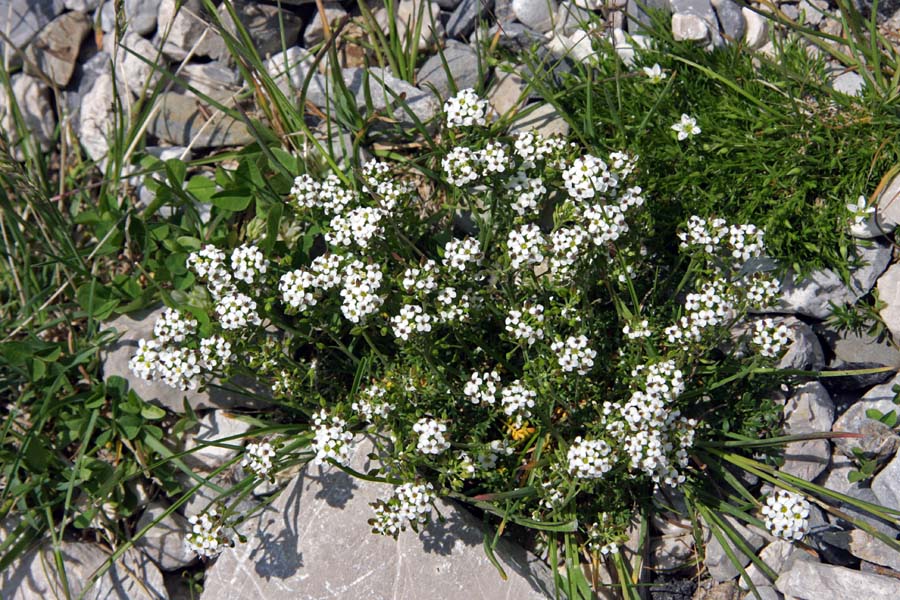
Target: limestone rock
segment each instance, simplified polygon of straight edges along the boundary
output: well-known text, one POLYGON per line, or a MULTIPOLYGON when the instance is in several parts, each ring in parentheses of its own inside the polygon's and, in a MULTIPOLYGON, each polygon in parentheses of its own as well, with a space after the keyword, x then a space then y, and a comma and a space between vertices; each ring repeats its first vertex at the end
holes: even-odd
POLYGON ((671 25, 674 38, 677 41, 707 41, 710 37, 710 32, 708 23, 702 18, 696 15, 684 14, 677 13, 672 16, 672 21, 671 25))
POLYGON ((312 16, 303 33, 303 43, 306 48, 310 48, 323 41, 324 41, 324 34, 323 17, 332 28, 343 19, 349 15, 339 2, 323 2, 324 15, 317 12, 312 16))
MULTIPOLYGON (((0 30, 7 35, 13 47, 18 48, 24 48, 35 35, 62 12, 64 7, 62 0, 0 0, 0 30)), ((16 66, 21 63, 21 55, 13 54, 10 48, 12 60, 10 66, 16 66)), ((0 53, 6 55, 7 49, 5 43, 0 40, 0 53)))
POLYGON ((197 559, 196 554, 189 550, 185 543, 185 534, 191 529, 187 519, 175 511, 163 517, 169 507, 167 503, 156 501, 148 505, 141 516, 135 528, 136 532, 140 531, 155 521, 160 518, 144 535, 135 540, 135 547, 139 549, 161 569, 165 571, 179 569, 190 565, 197 559))
MULTIPOLYGON (((785 419, 785 433, 789 435, 831 431, 834 415, 834 405, 827 391, 819 382, 815 381, 803 385, 786 403, 784 411, 785 419)), ((812 481, 828 467, 831 457, 831 446, 828 440, 806 440, 787 444, 784 455, 785 462, 780 471, 799 477, 807 481, 812 481)))
POLYGON ((628 30, 632 32, 637 32, 652 27, 652 21, 647 11, 662 11, 666 13, 671 13, 671 3, 667 0, 628 0, 626 8, 628 19, 628 30))
MULTIPOLYGON (((764 547, 759 554, 759 558, 776 573, 780 573, 789 559, 796 553, 803 554, 803 550, 799 550, 790 542, 782 539, 778 539, 764 547)), ((755 564, 751 564, 746 568, 747 574, 754 585, 771 587, 773 583, 755 564)), ((743 589, 749 589, 745 579, 741 576, 738 580, 738 585, 743 589)))
POLYGON ((672 7, 672 30, 676 40, 708 40, 717 45, 721 45, 722 39, 718 31, 718 22, 714 8, 709 0, 670 0, 672 7), (706 26, 705 32, 701 35, 703 28, 701 23, 706 26))
POLYGON ((159 68, 166 68, 166 61, 153 44, 141 36, 128 31, 117 44, 114 33, 104 36, 104 51, 115 58, 116 74, 118 85, 129 92, 134 96, 141 96, 146 85, 151 90, 160 77, 160 72, 151 64, 146 61, 158 64, 159 68))
POLYGON ((856 72, 849 71, 838 74, 832 81, 832 87, 835 91, 852 96, 860 96, 865 85, 865 80, 856 72))
POLYGON ((81 44, 92 28, 86 15, 76 12, 69 12, 58 17, 51 22, 34 38, 25 51, 26 59, 26 72, 34 74, 31 70, 33 65, 61 88, 68 84, 74 72, 81 44))
POLYGON ((758 13, 746 7, 742 7, 741 10, 745 20, 746 26, 744 38, 744 42, 749 49, 759 49, 769 41, 768 30, 768 26, 769 20, 758 13))
POLYGON ((812 328, 804 322, 792 317, 788 317, 781 322, 789 328, 789 334, 792 341, 778 362, 777 368, 782 369, 813 370, 821 370, 825 365, 825 358, 821 344, 812 328))
MULTIPOLYGON (((390 486, 353 479, 337 468, 308 467, 265 511, 245 522, 244 532, 249 541, 223 553, 208 571, 201 600, 228 598, 232 600, 285 597, 298 599, 329 598, 403 599, 436 598, 531 599, 552 597, 552 576, 548 568, 521 549, 502 539, 495 554, 509 577, 504 582, 484 554, 481 530, 476 519, 464 510, 449 502, 439 502, 438 508, 446 521, 433 523, 419 535, 407 530, 397 540, 372 534, 366 520, 373 514, 369 503, 390 493, 390 486)), ((373 448, 369 443, 357 444, 350 467, 366 473, 372 466, 366 456, 373 448)))
MULTIPOLYGON (((259 54, 264 58, 283 50, 282 43, 282 35, 287 48, 294 46, 298 40, 302 22, 300 18, 292 12, 283 9, 275 5, 264 4, 251 0, 232 0, 233 7, 239 21, 247 31, 259 54)), ((218 8, 218 17, 228 30, 233 34, 237 33, 237 28, 225 4, 218 8)))
POLYGON ((168 92, 160 95, 161 109, 150 123, 148 132, 160 139, 171 144, 196 148, 207 148, 227 146, 244 146, 255 140, 244 123, 214 109, 201 110, 201 103, 195 98, 173 92, 168 92))
POLYGON ((900 592, 900 580, 888 577, 856 571, 843 567, 828 565, 812 561, 794 561, 790 568, 781 573, 775 585, 776 589, 785 595, 805 599, 854 600, 859 600, 862 593, 867 600, 895 600, 900 592))
POLYGON ((420 88, 429 89, 433 85, 440 99, 445 100, 453 95, 450 84, 450 78, 447 73, 448 68, 457 90, 474 87, 478 83, 479 71, 478 56, 471 46, 454 40, 448 40, 442 51, 443 55, 443 61, 439 54, 432 55, 420 68, 417 75, 417 83, 420 88), (444 66, 445 61, 447 65, 447 70, 444 66))
POLYGON ((200 418, 195 430, 187 438, 183 449, 191 453, 184 457, 185 462, 204 471, 210 472, 223 465, 240 452, 243 441, 239 436, 243 436, 252 426, 248 423, 232 416, 223 411, 214 410, 200 418))
MULTIPOLYGON (((151 33, 156 27, 160 0, 125 0, 122 4, 123 13, 120 18, 127 24, 127 30, 135 34, 144 35, 151 33)), ((112 0, 108 0, 101 9, 101 25, 104 33, 112 33, 115 29, 116 15, 114 9, 116 2, 112 0)))
POLYGON ((512 10, 519 22, 539 32, 546 32, 552 30, 554 16, 558 7, 555 0, 512 0, 512 10))
POLYGON ((304 83, 313 67, 314 56, 304 49, 298 46, 294 46, 283 52, 278 52, 265 62, 266 71, 273 79, 283 93, 289 98, 296 92, 302 91, 304 83))
POLYGON ((565 137, 569 133, 570 125, 556 110, 552 105, 545 103, 528 107, 519 114, 511 127, 511 132, 535 131, 546 137, 557 135, 565 137))
POLYGON ((115 114, 113 78, 108 72, 98 75, 91 88, 83 96, 79 113, 79 141, 91 159, 98 162, 105 161, 109 148, 109 138, 112 133, 115 114))
POLYGON ((893 458, 872 480, 871 489, 879 500, 879 504, 896 510, 900 509, 900 455, 893 458))
MULTIPOLYGON (((191 63, 184 65, 179 75, 186 83, 200 93, 215 99, 221 100, 233 97, 241 87, 242 82, 239 74, 220 61, 214 61, 206 63, 191 63)), ((196 96, 193 92, 185 88, 184 93, 189 96, 196 96)))
POLYGON ((867 456, 883 460, 893 455, 898 446, 898 437, 886 425, 868 417, 867 412, 874 409, 883 414, 900 409, 893 401, 894 393, 891 388, 896 384, 900 384, 900 375, 889 382, 874 387, 855 403, 835 421, 832 431, 839 432, 864 433, 864 438, 836 438, 833 443, 846 456, 853 457, 855 448, 861 450, 867 456))
POLYGON ((895 339, 900 339, 900 263, 895 263, 889 267, 885 273, 880 277, 876 286, 878 293, 878 298, 886 305, 880 310, 879 314, 885 323, 895 339))
POLYGON ((577 6, 571 1, 560 2, 555 16, 554 29, 555 32, 568 36, 578 31, 586 29, 592 21, 593 15, 591 12, 577 6))
POLYGON ((850 534, 850 543, 849 547, 854 556, 866 561, 900 572, 900 552, 877 538, 861 530, 855 529, 850 534))
POLYGON ((729 41, 738 42, 742 41, 746 30, 746 23, 742 11, 742 7, 732 0, 712 0, 712 4, 721 27, 724 34, 729 41))
POLYGON ((180 8, 178 0, 162 0, 159 5, 157 16, 157 36, 164 41, 162 49, 165 54, 175 60, 183 60, 192 49, 196 56, 207 56, 213 58, 222 58, 227 52, 222 38, 209 24, 204 18, 201 2, 197 0, 189 0, 183 3, 180 8))
POLYGON ((447 37, 462 39, 468 36, 474 29, 479 19, 488 17, 493 7, 493 0, 462 0, 451 15, 447 23, 446 30, 447 37))
POLYGON ((498 115, 504 115, 526 103, 528 99, 528 82, 521 76, 524 66, 507 65, 497 67, 495 83, 488 92, 488 100, 498 115))
MULTIPOLYGON (((396 27, 402 43, 406 45, 407 32, 413 33, 418 26, 419 30, 419 36, 416 47, 421 51, 426 49, 442 40, 444 36, 444 29, 439 17, 440 7, 437 3, 426 0, 401 0, 395 4, 395 15, 396 27)), ((378 9, 374 14, 376 20, 386 35, 390 29, 389 16, 386 9, 378 9)))
MULTIPOLYGON (((10 78, 12 97, 11 99, 7 88, 0 89, 0 122, 10 139, 10 143, 15 144, 20 141, 14 119, 11 100, 14 99, 23 119, 25 128, 30 132, 39 149, 48 152, 52 146, 56 123, 55 112, 51 104, 49 87, 39 79, 20 72, 10 78)), ((16 159, 23 159, 24 155, 20 148, 15 148, 16 159)))
MULTIPOLYGON (((721 582, 726 582, 738 576, 739 572, 729 558, 717 537, 708 529, 704 527, 705 555, 704 563, 711 577, 715 580, 721 582)), ((760 549, 766 541, 764 537, 754 529, 749 529, 731 516, 724 516, 726 521, 747 544, 754 551, 760 549)), ((735 555, 744 567, 751 563, 751 558, 738 549, 734 548, 735 555)))
POLYGON ((100 578, 91 589, 85 589, 92 573, 107 561, 108 555, 98 546, 87 543, 62 542, 60 549, 70 594, 64 592, 60 578, 56 570, 53 552, 48 543, 26 553, 0 574, 0 596, 6 600, 28 600, 70 597, 88 600, 167 600, 168 596, 162 576, 156 567, 138 551, 134 549, 127 550, 121 559, 100 578))
POLYGON ((115 343, 111 344, 101 356, 103 377, 119 376, 128 380, 131 388, 145 401, 167 409, 178 414, 184 411, 182 398, 186 398, 194 410, 209 408, 230 408, 241 406, 261 408, 267 406, 265 402, 256 398, 212 387, 202 392, 197 390, 185 392, 177 391, 160 382, 148 382, 140 379, 133 375, 128 367, 128 363, 137 347, 139 339, 152 337, 153 327, 162 309, 158 309, 129 315, 122 315, 105 325, 109 329, 115 329, 123 334, 115 343))

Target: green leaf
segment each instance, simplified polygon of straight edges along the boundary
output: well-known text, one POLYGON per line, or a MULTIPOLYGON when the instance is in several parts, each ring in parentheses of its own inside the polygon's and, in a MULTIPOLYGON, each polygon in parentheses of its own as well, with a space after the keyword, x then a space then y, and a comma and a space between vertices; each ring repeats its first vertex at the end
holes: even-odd
POLYGON ((859 471, 854 470, 848 473, 847 478, 850 483, 855 483, 862 480, 866 478, 866 475, 859 471))
POLYGON ((163 409, 157 406, 149 404, 145 404, 142 408, 140 413, 142 417, 148 420, 156 420, 161 419, 166 416, 166 411, 163 409))
POLYGON ((80 286, 76 291, 76 299, 79 305, 94 319, 102 320, 107 318, 119 304, 119 299, 115 297, 113 289, 96 281, 91 281, 80 286))
POLYGON ((165 161, 165 168, 170 184, 174 187, 181 189, 184 183, 187 167, 185 163, 179 159, 174 158, 165 161))
POLYGON ((877 409, 871 408, 866 410, 866 416, 870 419, 880 421, 884 415, 877 409))
POLYGON ((242 188, 221 191, 212 195, 210 199, 213 205, 221 209, 234 212, 245 210, 249 205, 252 199, 252 195, 249 190, 242 188))
POLYGON ((186 191, 195 197, 200 203, 210 203, 212 197, 216 192, 217 187, 215 181, 203 175, 196 175, 189 180, 186 189, 186 191))

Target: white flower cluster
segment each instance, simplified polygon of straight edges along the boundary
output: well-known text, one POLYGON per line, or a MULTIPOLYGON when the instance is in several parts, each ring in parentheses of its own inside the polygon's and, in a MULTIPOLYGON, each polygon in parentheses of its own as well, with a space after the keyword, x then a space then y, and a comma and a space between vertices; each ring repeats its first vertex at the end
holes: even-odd
POLYGON ((683 348, 693 342, 699 342, 707 329, 725 324, 735 314, 733 297, 726 290, 727 282, 723 279, 718 279, 704 285, 701 292, 688 294, 684 306, 687 313, 680 318, 679 322, 666 328, 665 332, 668 342, 672 344, 680 344, 683 348))
POLYGON ((410 267, 405 270, 402 279, 402 287, 408 293, 418 293, 427 294, 435 290, 437 286, 435 277, 436 265, 435 261, 429 259, 423 263, 420 267, 410 267))
POLYGON ((791 341, 788 327, 783 323, 776 324, 773 318, 764 318, 753 323, 751 343, 757 348, 762 356, 769 358, 777 358, 783 350, 791 341))
POLYGON ((466 294, 459 295, 454 287, 447 287, 438 292, 436 299, 439 304, 438 315, 443 322, 463 321, 467 319, 470 306, 469 296, 466 294))
POLYGON ((772 305, 776 300, 780 291, 780 285, 778 281, 772 278, 766 277, 756 277, 747 288, 746 297, 751 306, 757 308, 766 307, 772 305))
POLYGON ((550 268, 551 272, 558 280, 569 275, 571 268, 584 254, 584 249, 588 242, 588 233, 580 226, 576 225, 572 227, 563 227, 556 230, 550 236, 551 253, 550 268))
POLYGON ((557 356, 558 363, 563 372, 570 372, 574 371, 581 375, 587 375, 594 365, 594 360, 596 357, 596 351, 589 347, 589 341, 587 337, 583 335, 571 336, 564 340, 555 340, 551 345, 551 349, 557 356))
POLYGON ((189 519, 191 530, 185 535, 185 543, 189 550, 196 553, 202 558, 215 558, 225 546, 229 546, 231 542, 225 534, 221 525, 217 511, 212 508, 199 515, 192 515, 189 519))
POLYGON ((423 417, 416 422, 413 427, 413 431, 418 434, 417 449, 424 454, 438 455, 450 448, 450 443, 445 439, 444 435, 448 429, 446 425, 434 419, 423 417))
POLYGON ((153 331, 154 336, 158 343, 165 345, 171 343, 180 344, 184 342, 188 337, 196 332, 197 322, 195 319, 183 315, 179 310, 172 308, 166 308, 163 313, 155 322, 153 331))
POLYGON ((537 341, 544 339, 544 332, 543 328, 544 320, 544 305, 536 303, 531 303, 523 306, 523 310, 513 309, 509 311, 505 321, 505 329, 517 341, 532 345, 537 341))
POLYGON ((684 391, 685 385, 682 371, 671 360, 646 366, 642 365, 632 371, 632 377, 641 381, 641 389, 634 390, 628 401, 621 405, 604 402, 603 413, 608 418, 607 429, 629 457, 630 469, 640 471, 650 476, 654 482, 672 486, 683 483, 685 477, 679 469, 684 469, 688 463, 688 450, 693 444, 695 421, 681 416, 679 411, 669 409, 671 403, 684 391))
POLYGON ((745 262, 751 258, 761 256, 765 253, 764 232, 752 224, 728 225, 724 219, 716 218, 708 220, 693 214, 688 221, 686 230, 678 233, 681 249, 691 248, 695 249, 702 248, 706 254, 713 255, 720 254, 723 250, 740 263, 745 262))
POLYGON ((447 100, 444 105, 447 126, 453 128, 459 127, 486 126, 486 116, 490 105, 488 101, 478 97, 474 89, 468 88, 459 91, 457 95, 447 100))
POLYGON ((650 337, 652 333, 650 329, 648 320, 644 319, 633 326, 630 324, 626 324, 623 328, 623 333, 629 340, 633 340, 650 337))
POLYGON ((480 265, 483 257, 479 241, 475 238, 452 239, 445 245, 443 261, 444 266, 460 271, 465 271, 469 264, 480 265))
POLYGON ((415 333, 426 333, 431 331, 432 327, 432 316, 425 312, 422 306, 414 304, 407 304, 400 308, 400 313, 391 318, 392 329, 395 336, 402 341, 409 341, 411 335, 415 333))
POLYGON ((567 192, 572 199, 579 200, 591 199, 598 195, 606 194, 610 189, 618 186, 618 174, 609 168, 605 162, 598 157, 588 154, 574 160, 573 165, 563 172, 563 178, 567 192))
POLYGON ((192 390, 198 388, 201 369, 196 351, 183 347, 164 347, 159 352, 156 370, 160 379, 170 387, 184 391, 192 390))
POLYGON ((518 216, 522 217, 536 212, 541 199, 547 194, 547 190, 542 179, 538 177, 530 177, 523 171, 518 171, 508 180, 505 186, 507 192, 512 201, 510 206, 515 211, 518 216))
POLYGON ((231 330, 243 329, 251 325, 259 325, 261 320, 257 312, 257 305, 255 301, 248 296, 240 292, 236 292, 224 296, 216 303, 215 310, 221 325, 224 329, 231 330))
POLYGON ((602 440, 587 440, 578 435, 569 447, 567 454, 568 471, 575 477, 594 479, 602 477, 611 470, 616 458, 609 444, 602 440))
POLYGON ((476 181, 479 177, 481 166, 481 153, 463 146, 459 146, 452 149, 442 160, 442 169, 449 184, 458 187, 463 187, 476 181))
POLYGON ((518 420, 529 418, 531 415, 531 409, 534 408, 537 395, 535 391, 524 386, 520 380, 516 380, 511 384, 503 388, 501 394, 501 403, 504 413, 509 416, 516 416, 518 420))
POLYGON ((769 496, 761 510, 765 520, 765 527, 774 535, 789 540, 800 540, 808 533, 810 506, 809 502, 801 495, 783 490, 779 490, 774 494, 769 496))
POLYGON ((845 205, 848 211, 849 211, 853 219, 853 224, 856 226, 862 226, 876 211, 876 205, 869 206, 868 201, 865 195, 860 195, 855 203, 852 202, 845 205))
POLYGON ((543 235, 537 225, 531 224, 526 224, 510 231, 507 240, 507 247, 512 268, 517 269, 527 265, 539 264, 545 259, 541 249, 544 243, 543 235))
POLYGON ((231 265, 234 278, 249 285, 253 285, 257 277, 266 273, 268 266, 268 261, 257 247, 245 244, 234 249, 231 256, 231 265))
POLYGON ((407 483, 395 488, 392 496, 388 499, 383 499, 373 504, 375 516, 370 522, 374 533, 396 537, 399 533, 409 527, 417 528, 428 523, 436 497, 433 487, 430 483, 423 484, 407 483))
POLYGON ((510 159, 509 152, 506 146, 499 142, 493 141, 488 143, 482 152, 480 162, 483 166, 484 172, 488 174, 501 174, 506 172, 510 166, 510 159))
POLYGON ((391 172, 390 164, 377 160, 371 160, 362 167, 362 176, 364 183, 362 191, 379 199, 382 208, 387 211, 391 211, 408 197, 413 191, 412 185, 408 182, 400 180, 391 172))
POLYGON ((264 478, 270 477, 273 466, 273 459, 275 455, 275 450, 271 443, 267 442, 259 443, 248 443, 241 463, 242 467, 248 468, 259 477, 264 478))
POLYGON ((215 299, 233 289, 232 277, 226 265, 226 253, 210 244, 198 251, 190 253, 185 264, 198 278, 207 282, 207 287, 215 299))
POLYGON ((382 305, 383 299, 377 295, 382 283, 383 275, 378 265, 374 264, 364 265, 360 260, 354 260, 344 268, 343 286, 340 293, 343 300, 341 309, 345 317, 353 323, 358 323, 366 317, 376 311, 382 305))
POLYGON ((282 300, 287 306, 296 311, 304 311, 317 303, 315 292, 316 287, 316 277, 310 272, 303 269, 299 269, 285 273, 281 276, 278 289, 281 294, 282 300))
POLYGON ((215 370, 220 368, 231 362, 233 356, 231 343, 226 340, 221 336, 215 335, 200 340, 200 352, 202 360, 206 368, 210 370, 215 370))
POLYGON ((513 145, 514 151, 523 161, 522 168, 531 169, 536 167, 538 162, 546 161, 553 158, 566 148, 567 144, 563 138, 558 136, 545 137, 536 131, 519 131, 513 145))
POLYGON ((380 385, 373 384, 368 387, 361 393, 359 398, 352 403, 351 408, 365 420, 371 423, 378 418, 382 419, 387 417, 393 408, 385 399, 386 389, 380 385))
POLYGON ((499 390, 500 380, 500 376, 496 371, 484 372, 476 372, 472 373, 463 390, 464 394, 472 404, 482 404, 493 405, 496 401, 497 394, 499 390))
POLYGON ((387 213, 383 209, 363 206, 353 209, 348 212, 335 215, 330 222, 330 231, 325 233, 325 241, 332 245, 343 247, 350 247, 355 245, 362 249, 366 249, 374 238, 383 232, 381 222, 387 213))
POLYGON ((323 408, 313 416, 315 435, 312 447, 316 454, 313 464, 320 464, 326 460, 330 459, 341 465, 345 466, 349 464, 350 458, 351 444, 353 440, 353 434, 346 427, 346 422, 338 416, 329 417, 323 408))

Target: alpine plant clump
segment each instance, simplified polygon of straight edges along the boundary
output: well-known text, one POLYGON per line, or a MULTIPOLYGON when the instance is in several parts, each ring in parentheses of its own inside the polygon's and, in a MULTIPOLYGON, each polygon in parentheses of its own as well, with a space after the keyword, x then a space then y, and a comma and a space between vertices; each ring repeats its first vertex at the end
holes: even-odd
MULTIPOLYGON (((615 555, 634 511, 658 490, 680 488, 698 475, 693 455, 699 442, 717 437, 733 403, 728 381, 718 386, 716 366, 738 358, 722 351, 738 343, 751 351, 739 359, 770 366, 789 343, 789 330, 774 318, 753 321, 747 314, 771 306, 778 292, 777 280, 753 266, 765 258, 764 232, 752 224, 731 222, 715 215, 695 216, 681 226, 678 238, 651 247, 669 247, 676 261, 648 249, 655 233, 655 199, 641 188, 641 158, 623 149, 605 153, 531 131, 502 135, 491 129, 492 108, 470 89, 447 101, 442 156, 432 157, 430 197, 399 165, 375 159, 348 173, 299 174, 284 201, 284 216, 294 233, 291 238, 256 239, 231 250, 223 244, 202 246, 187 258, 187 267, 196 277, 194 310, 168 309, 132 359, 134 373, 186 391, 243 367, 271 385, 274 401, 309 416, 307 460, 352 465, 354 444, 364 436, 374 439, 382 476, 395 486, 392 495, 374 504, 373 531, 388 535, 427 524, 436 497, 517 492, 506 509, 519 523, 578 523, 585 549, 615 555)), ((249 444, 243 463, 248 476, 271 478, 278 443, 249 444)), ((802 527, 794 504, 781 500, 769 510, 790 515, 772 521, 773 532, 794 539, 802 527)), ((193 547, 204 552, 216 551, 216 533, 201 521, 193 547)), ((685 117, 676 130, 687 137, 701 132, 685 117)))

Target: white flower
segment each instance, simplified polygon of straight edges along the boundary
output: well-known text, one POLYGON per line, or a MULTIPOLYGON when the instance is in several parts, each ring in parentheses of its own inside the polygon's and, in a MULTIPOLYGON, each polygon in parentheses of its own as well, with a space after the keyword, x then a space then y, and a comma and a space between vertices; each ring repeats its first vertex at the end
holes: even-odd
POLYGON ((457 95, 447 100, 444 105, 444 110, 446 114, 446 123, 448 127, 486 126, 486 115, 489 105, 489 101, 479 98, 473 88, 467 88, 459 91, 457 95))
POLYGON ((432 327, 432 317, 419 305, 408 304, 401 307, 400 313, 391 318, 391 323, 393 331, 396 337, 407 342, 413 333, 426 333, 431 331, 432 327))
POLYGON ((261 321, 256 311, 257 307, 256 302, 244 294, 240 293, 234 293, 221 298, 216 305, 215 309, 220 321, 221 325, 224 329, 232 330, 241 329, 251 325, 259 325, 261 321))
POLYGON ((537 225, 531 224, 526 224, 510 231, 507 238, 507 247, 512 268, 517 269, 530 264, 539 264, 545 259, 541 249, 544 243, 543 235, 537 225))
POLYGON ((265 478, 270 476, 273 466, 273 459, 275 455, 275 451, 271 443, 265 442, 260 443, 248 443, 241 464, 244 468, 248 468, 258 476, 265 478))
POLYGON ((568 471, 576 478, 600 478, 611 469, 615 458, 612 454, 612 450, 608 443, 602 440, 584 440, 581 436, 577 436, 569 448, 567 454, 568 471))
POLYGON ((459 146, 452 149, 442 160, 442 169, 449 184, 458 187, 462 187, 477 180, 479 176, 481 163, 482 153, 463 146, 459 146))
POLYGON ((203 364, 206 369, 211 370, 215 370, 222 367, 230 362, 232 358, 231 343, 226 341, 223 337, 216 335, 200 340, 200 351, 203 364))
POLYGON ((438 455, 450 448, 449 442, 445 439, 444 435, 448 429, 445 424, 433 419, 423 417, 416 422, 413 427, 413 431, 418 434, 417 449, 424 454, 438 455))
POLYGON ((513 309, 508 312, 505 322, 505 329, 517 341, 532 345, 537 341, 544 338, 544 332, 543 328, 544 320, 544 306, 540 304, 537 303, 533 304, 526 304, 522 310, 513 309))
POLYGON ((173 308, 167 308, 154 324, 154 335, 156 339, 160 344, 164 345, 172 343, 179 344, 185 342, 188 336, 195 333, 197 325, 197 321, 191 317, 183 315, 181 312, 173 308))
POLYGON ((667 73, 663 71, 659 64, 655 64, 651 67, 643 67, 643 70, 652 84, 656 84, 660 83, 667 78, 667 73))
POLYGON ((845 205, 853 218, 854 224, 858 226, 863 224, 869 217, 869 215, 874 214, 876 207, 874 206, 867 206, 868 202, 866 196, 860 195, 856 203, 849 203, 845 205))
POLYGON ((781 352, 790 342, 789 328, 783 323, 776 324, 772 318, 765 318, 755 322, 752 327, 752 337, 751 342, 759 351, 761 355, 770 358, 777 358, 781 352))
POLYGON ((279 291, 282 295, 282 301, 290 308, 297 311, 303 311, 317 303, 314 291, 317 283, 314 275, 306 270, 300 269, 285 273, 280 279, 279 286, 279 291))
POLYGON ((594 156, 589 154, 574 160, 572 165, 562 173, 567 192, 572 199, 590 199, 599 194, 604 194, 611 189, 617 187, 619 183, 618 174, 611 170, 605 162, 594 156))
POLYGON ((473 372, 469 380, 464 387, 464 393, 473 404, 485 403, 491 405, 495 404, 500 381, 500 375, 495 371, 489 372, 473 372))
POLYGON ((316 453, 314 464, 320 464, 329 458, 342 466, 348 465, 351 457, 350 453, 353 434, 346 427, 346 422, 338 416, 329 417, 323 408, 313 416, 315 437, 312 444, 313 449, 316 453))
POLYGON ((557 354, 557 360, 560 367, 564 372, 570 372, 574 371, 581 375, 586 375, 594 365, 594 359, 596 356, 596 351, 588 347, 589 341, 585 335, 571 336, 564 341, 560 340, 554 341, 551 345, 551 350, 557 354))
POLYGON ((159 375, 158 371, 159 365, 158 361, 160 345, 157 341, 153 340, 140 339, 138 349, 129 362, 128 367, 135 375, 144 380, 151 381, 157 379, 159 375))
POLYGON ((392 536, 396 537, 399 532, 409 527, 418 527, 424 525, 429 521, 432 510, 432 506, 436 498, 433 487, 430 483, 421 484, 407 483, 395 488, 391 497, 387 499, 380 499, 372 505, 376 516, 369 522, 373 527, 373 533, 392 536))
POLYGON ((701 133, 701 128, 697 126, 696 119, 686 114, 682 114, 680 121, 671 126, 671 129, 677 133, 677 139, 680 141, 692 137, 701 133))
POLYGON ((516 380, 510 385, 502 390, 501 395, 501 402, 505 414, 509 416, 517 416, 521 418, 527 418, 531 416, 530 410, 535 406, 535 400, 537 395, 535 391, 527 388, 522 384, 520 380, 516 380))
POLYGON ((341 308, 345 317, 353 323, 358 323, 366 317, 374 312, 381 306, 383 299, 376 294, 380 288, 383 276, 379 267, 375 264, 364 265, 360 260, 354 260, 344 268, 344 285, 340 292, 343 300, 341 308))
POLYGON ((809 530, 809 522, 810 504, 803 496, 783 490, 779 490, 774 494, 769 496, 761 510, 765 518, 765 525, 772 534, 788 540, 801 540, 809 530))
POLYGON ((479 241, 475 238, 466 238, 461 240, 457 239, 450 240, 445 246, 444 250, 443 265, 461 272, 465 270, 470 263, 480 265, 483 257, 479 241))
POLYGON ((185 543, 189 550, 204 558, 213 558, 219 554, 223 548, 231 543, 224 532, 216 510, 212 508, 202 514, 189 517, 189 523, 192 529, 185 536, 185 543))

